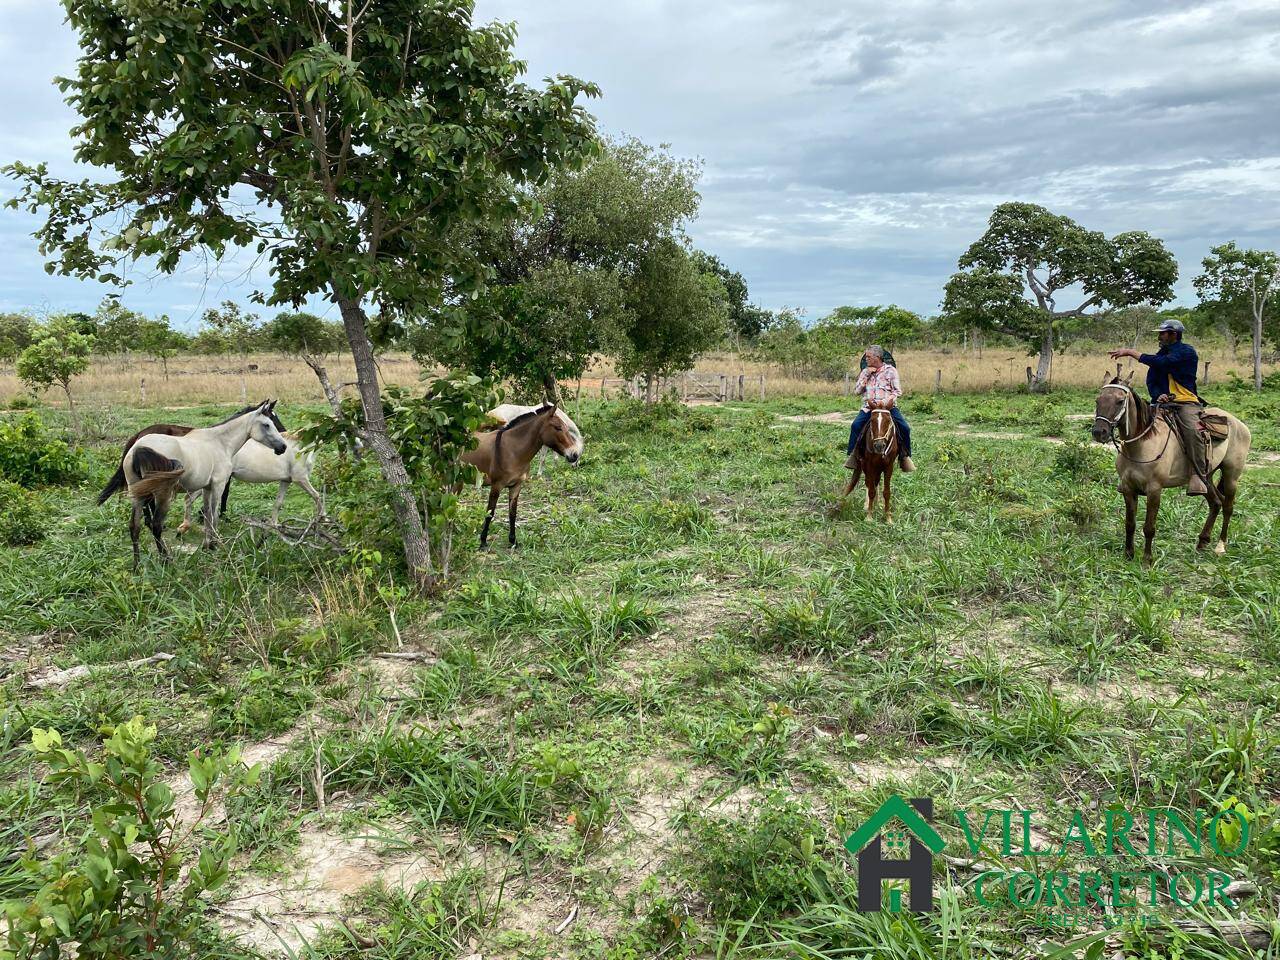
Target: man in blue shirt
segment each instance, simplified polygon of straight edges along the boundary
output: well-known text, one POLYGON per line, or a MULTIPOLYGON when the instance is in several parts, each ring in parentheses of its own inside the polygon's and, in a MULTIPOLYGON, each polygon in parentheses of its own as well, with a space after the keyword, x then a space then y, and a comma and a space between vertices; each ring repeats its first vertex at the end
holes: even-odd
POLYGON ((1157 329, 1160 347, 1156 354, 1140 354, 1135 350, 1125 348, 1110 351, 1111 359, 1131 357, 1148 367, 1147 386, 1153 404, 1172 413, 1183 448, 1194 466, 1186 489, 1189 496, 1204 496, 1212 503, 1219 503, 1219 498, 1210 478, 1204 444, 1199 434, 1199 421, 1205 404, 1197 392, 1198 355, 1192 346, 1183 342, 1184 326, 1179 320, 1167 319, 1157 329))

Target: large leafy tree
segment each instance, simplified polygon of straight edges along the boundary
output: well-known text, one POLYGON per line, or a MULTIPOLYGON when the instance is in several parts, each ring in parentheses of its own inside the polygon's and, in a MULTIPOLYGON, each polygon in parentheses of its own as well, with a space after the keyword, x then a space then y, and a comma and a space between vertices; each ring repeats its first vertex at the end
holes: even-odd
POLYGON ((78 418, 71 389, 71 381, 88 368, 95 337, 79 332, 78 323, 69 315, 52 318, 35 339, 16 359, 17 376, 34 392, 57 385, 64 392, 72 419, 78 423, 78 418))
POLYGON ((455 226, 506 214, 514 206, 508 185, 542 179, 549 169, 587 149, 593 126, 576 101, 596 89, 573 78, 558 78, 539 91, 521 82, 524 65, 512 56, 513 25, 474 26, 472 0, 63 0, 83 50, 75 75, 60 82, 81 118, 75 157, 114 176, 76 181, 57 180, 42 166, 14 165, 7 170, 24 184, 14 203, 48 215, 37 235, 51 271, 118 282, 126 261, 147 256, 164 272, 176 269, 185 254, 201 248, 220 257, 230 246, 250 246, 270 259, 273 282, 265 301, 294 307, 319 294, 337 304, 355 365, 368 440, 389 485, 410 571, 425 585, 429 555, 423 518, 412 493, 401 454, 387 432, 366 311, 374 304, 388 314, 418 315, 439 293, 446 276, 477 286, 483 271, 459 263, 455 226))
POLYGON ((1245 318, 1251 334, 1255 389, 1262 390, 1262 347, 1265 327, 1272 327, 1272 336, 1280 334, 1275 328, 1277 297, 1280 293, 1280 255, 1271 251, 1241 250, 1232 242, 1214 248, 1202 262, 1202 271, 1194 283, 1204 309, 1229 325, 1245 318))
POLYGON ((698 356, 721 341, 727 332, 728 302, 722 285, 715 275, 702 272, 684 246, 674 238, 648 251, 625 286, 626 311, 617 366, 624 378, 640 374, 646 379, 649 400, 654 400, 657 381, 664 376, 691 367, 698 356))
POLYGON ((1172 299, 1178 264, 1161 241, 1142 231, 1125 232, 1110 238, 1033 203, 1004 203, 992 211, 987 231, 959 260, 960 270, 947 283, 943 309, 952 322, 994 330, 1017 338, 1040 354, 1031 386, 1042 390, 1047 384, 1054 351, 1055 324, 1061 320, 1111 308, 1143 303, 1162 304, 1172 299), (1057 299, 1072 295, 1075 306, 1062 308, 1057 299))
POLYGON ((0 313, 0 360, 12 361, 28 346, 34 341, 37 328, 33 319, 24 313, 0 313))
POLYGON ((683 225, 696 214, 698 165, 633 139, 604 142, 599 152, 579 170, 558 170, 543 184, 525 193, 519 217, 489 222, 460 238, 491 271, 492 278, 481 296, 453 296, 410 343, 416 353, 444 364, 513 380, 524 393, 554 395, 558 381, 581 376, 594 354, 617 352, 624 321, 624 286, 648 253, 672 237, 681 235, 683 225))

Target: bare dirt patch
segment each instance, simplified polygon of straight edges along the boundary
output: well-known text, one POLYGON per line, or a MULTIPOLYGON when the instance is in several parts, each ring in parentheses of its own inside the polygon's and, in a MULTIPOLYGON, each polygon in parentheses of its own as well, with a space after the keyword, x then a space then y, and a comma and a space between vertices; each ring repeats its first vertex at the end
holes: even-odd
POLYGON ((833 412, 824 414, 794 415, 780 416, 779 419, 786 422, 797 423, 819 422, 824 423, 836 423, 851 424, 856 416, 856 412, 833 412))
POLYGON ((314 939, 326 927, 343 918, 346 899, 377 882, 392 890, 411 891, 423 882, 443 880, 451 870, 473 858, 461 842, 435 850, 428 847, 386 855, 384 844, 374 837, 347 837, 322 828, 303 830, 301 845, 293 858, 296 868, 285 876, 245 876, 218 910, 228 931, 240 934, 248 944, 262 950, 297 950, 314 939))

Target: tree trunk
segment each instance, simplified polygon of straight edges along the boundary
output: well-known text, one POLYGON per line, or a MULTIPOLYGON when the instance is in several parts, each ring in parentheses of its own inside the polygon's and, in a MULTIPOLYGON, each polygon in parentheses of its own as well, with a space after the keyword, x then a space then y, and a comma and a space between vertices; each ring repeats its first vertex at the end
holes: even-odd
POLYGON ((1054 339, 1051 325, 1045 334, 1041 347, 1037 367, 1032 381, 1031 388, 1033 392, 1044 392, 1047 388, 1047 383, 1054 350, 1054 339))
POLYGON ((319 358, 308 354, 302 354, 302 359, 312 369, 319 381, 325 397, 329 404, 335 416, 340 416, 341 412, 340 399, 329 378, 326 368, 319 358))
POLYGON ((354 361, 365 422, 365 435, 392 492, 392 503, 400 533, 407 565, 415 582, 422 590, 431 591, 437 584, 432 571, 428 536, 416 504, 403 460, 398 450, 390 440, 382 406, 377 371, 364 313, 358 302, 344 296, 335 289, 334 295, 341 312, 343 323, 354 361))
POLYGON ((1262 374, 1261 370, 1262 358, 1262 343, 1263 321, 1262 310, 1258 309, 1254 312, 1252 335, 1252 350, 1255 390, 1260 392, 1262 388, 1262 374))

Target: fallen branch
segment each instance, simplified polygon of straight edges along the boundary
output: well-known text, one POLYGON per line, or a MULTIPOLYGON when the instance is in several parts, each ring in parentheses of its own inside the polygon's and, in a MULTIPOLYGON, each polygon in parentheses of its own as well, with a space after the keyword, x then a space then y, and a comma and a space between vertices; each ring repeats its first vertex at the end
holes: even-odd
POLYGON ((337 535, 325 528, 325 520, 317 517, 306 523, 284 521, 276 525, 268 521, 250 518, 245 521, 248 527, 275 535, 290 546, 305 545, 344 553, 346 549, 337 535))
POLYGON ((428 652, 383 652, 374 654, 374 658, 393 660, 419 662, 433 664, 438 663, 440 659, 436 654, 428 652))
POLYGON ((35 689, 41 689, 53 686, 61 686, 76 680, 86 678, 100 672, 129 668, 136 668, 173 659, 174 655, 167 653, 158 653, 150 657, 131 661, 97 665, 82 665, 62 670, 57 670, 38 676, 26 678, 26 686, 35 689))
POLYGON ((569 914, 554 930, 555 935, 559 936, 571 925, 578 915, 579 909, 579 904, 575 902, 569 914))

